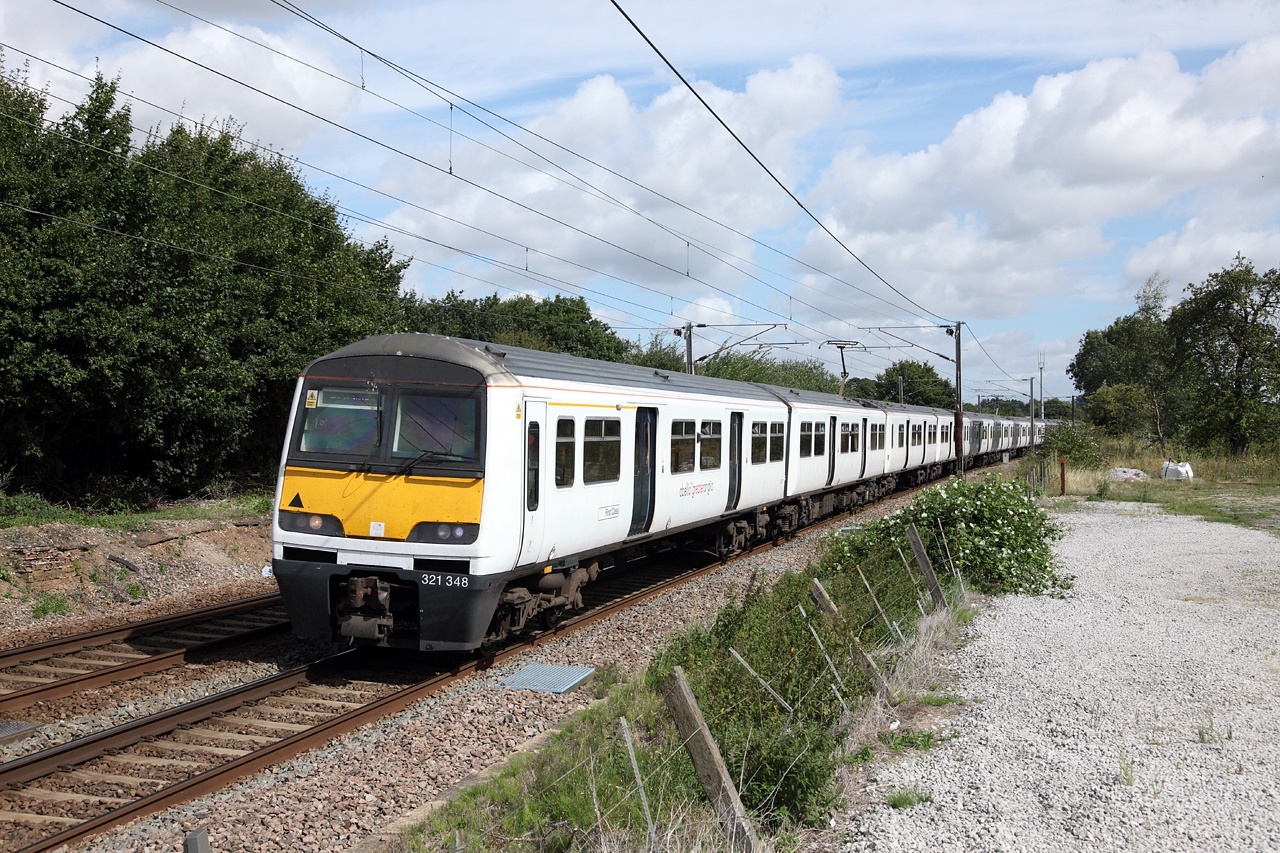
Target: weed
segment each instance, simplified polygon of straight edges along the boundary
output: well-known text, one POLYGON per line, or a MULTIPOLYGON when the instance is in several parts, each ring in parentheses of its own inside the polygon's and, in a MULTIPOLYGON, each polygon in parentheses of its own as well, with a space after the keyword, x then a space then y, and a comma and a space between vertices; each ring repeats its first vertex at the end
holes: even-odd
POLYGON ((1203 744, 1219 743, 1221 739, 1215 730, 1215 725, 1213 715, 1210 710, 1207 714, 1207 724, 1197 727, 1197 734, 1198 741, 1203 744))
POLYGON ((131 598, 129 599, 136 601, 144 597, 147 593, 144 587, 140 584, 136 582, 132 582, 127 585, 125 592, 131 598))
POLYGON ((874 756, 873 748, 868 744, 862 744, 856 751, 849 756, 849 762, 852 764, 864 764, 869 763, 873 760, 874 756))
POLYGON ((952 695, 948 695, 927 694, 919 699, 921 704, 929 706, 944 706, 950 704, 961 703, 962 701, 959 697, 952 695))
POLYGON ((1124 785, 1132 787, 1136 779, 1136 774, 1133 762, 1124 750, 1121 750, 1119 755, 1120 779, 1124 785))
POLYGON ((932 802, 932 795, 915 786, 894 789, 887 794, 886 803, 895 809, 901 809, 910 808, 918 804, 932 802))
POLYGON ((0 581, 12 584, 14 581, 14 575, 12 569, 7 565, 0 565, 0 581))
POLYGON ((65 615, 71 612, 70 603, 65 595, 53 595, 41 592, 32 611, 33 618, 41 618, 51 615, 65 615))
POLYGON ((935 745, 933 732, 929 731, 915 732, 900 730, 879 735, 880 740, 896 752, 905 748, 909 748, 922 750, 931 748, 935 745))

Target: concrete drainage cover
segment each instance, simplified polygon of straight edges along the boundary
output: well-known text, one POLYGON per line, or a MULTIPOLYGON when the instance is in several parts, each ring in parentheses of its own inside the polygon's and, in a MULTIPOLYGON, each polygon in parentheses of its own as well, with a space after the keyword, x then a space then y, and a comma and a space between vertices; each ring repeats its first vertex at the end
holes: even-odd
POLYGON ((578 684, 594 672, 594 667, 588 667, 540 664, 529 664, 505 680, 502 685, 509 689, 526 689, 557 693, 564 693, 578 684))
POLYGON ((0 745, 4 745, 24 738, 40 727, 40 724, 23 721, 12 721, 0 720, 0 745))

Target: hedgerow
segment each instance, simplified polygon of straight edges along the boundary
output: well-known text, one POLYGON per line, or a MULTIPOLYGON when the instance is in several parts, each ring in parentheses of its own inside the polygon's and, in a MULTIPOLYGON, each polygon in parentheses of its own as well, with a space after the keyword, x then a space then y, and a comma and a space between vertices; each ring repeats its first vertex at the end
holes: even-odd
POLYGON ((660 696, 669 675, 680 665, 745 806, 759 823, 776 833, 825 823, 838 803, 836 771, 842 765, 866 759, 867 750, 851 742, 849 725, 874 688, 854 659, 859 645, 889 668, 898 650, 898 631, 910 636, 919 614, 931 606, 916 571, 907 569, 898 550, 909 553, 905 530, 915 522, 945 584, 953 583, 938 527, 940 521, 953 556, 970 583, 990 592, 1061 592, 1070 582, 1053 569, 1048 545, 1059 531, 1016 485, 990 480, 954 481, 921 493, 907 510, 826 537, 821 557, 803 570, 753 579, 742 596, 722 609, 709 627, 694 627, 675 635, 657 655, 640 683, 626 683, 603 707, 567 729, 559 743, 434 816, 421 835, 425 849, 453 843, 455 828, 472 840, 521 838, 546 851, 604 847, 604 840, 640 836, 645 832, 628 756, 618 734, 618 716, 630 720, 639 764, 660 834, 680 833, 706 816, 705 798, 660 696), (839 611, 835 618, 822 617, 807 593, 812 579, 819 580, 839 611), (756 672, 752 675, 734 653, 756 672))
POLYGON ((909 506, 873 522, 832 545, 842 560, 857 562, 890 540, 903 541, 908 527, 914 524, 928 543, 933 561, 944 564, 948 552, 967 581, 986 593, 1056 594, 1070 588, 1072 579, 1056 571, 1050 543, 1061 537, 1061 530, 1019 485, 993 476, 965 480, 955 479, 921 492, 909 506), (940 528, 946 539, 933 536, 940 528))

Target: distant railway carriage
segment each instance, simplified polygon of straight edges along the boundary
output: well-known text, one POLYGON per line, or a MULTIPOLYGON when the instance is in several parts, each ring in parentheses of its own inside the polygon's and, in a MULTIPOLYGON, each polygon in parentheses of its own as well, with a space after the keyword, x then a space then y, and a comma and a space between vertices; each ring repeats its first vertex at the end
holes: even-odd
MULTIPOLYGON (((696 376, 431 335, 401 334, 366 339, 312 362, 298 382, 281 465, 273 529, 273 568, 297 634, 426 650, 467 650, 537 624, 550 624, 565 610, 580 607, 582 588, 604 568, 661 545, 694 545, 726 556, 893 491, 903 478, 920 483, 955 470, 953 412, 696 376)), ((980 462, 996 453, 1021 450, 1032 442, 1028 423, 978 414, 966 419, 965 456, 980 462)))

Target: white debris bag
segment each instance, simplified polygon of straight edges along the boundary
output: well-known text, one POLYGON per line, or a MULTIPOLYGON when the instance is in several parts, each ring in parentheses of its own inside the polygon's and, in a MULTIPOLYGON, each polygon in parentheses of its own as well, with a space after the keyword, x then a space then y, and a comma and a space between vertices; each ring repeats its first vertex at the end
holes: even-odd
POLYGON ((1166 461, 1162 467, 1161 476, 1163 479, 1182 480, 1191 480, 1193 476, 1192 468, 1189 462, 1176 463, 1171 461, 1166 461))

